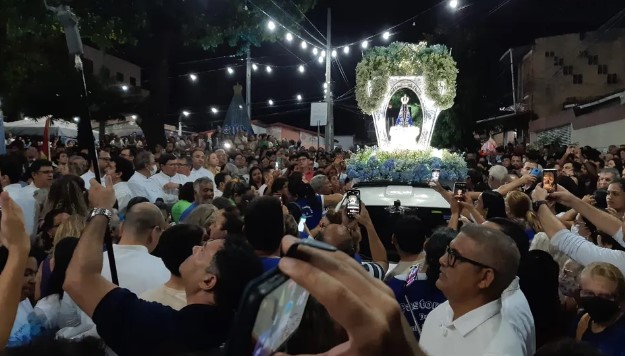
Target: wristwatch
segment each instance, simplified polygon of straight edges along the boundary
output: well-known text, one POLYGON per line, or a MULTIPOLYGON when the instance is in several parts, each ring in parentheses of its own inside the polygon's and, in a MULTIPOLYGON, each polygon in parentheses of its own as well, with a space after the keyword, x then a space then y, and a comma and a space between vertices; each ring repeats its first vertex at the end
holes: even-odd
POLYGON ((544 205, 548 203, 548 202, 544 200, 541 200, 533 202, 533 208, 534 212, 538 212, 539 209, 541 205, 544 205))
POLYGON ((87 222, 89 222, 96 216, 101 215, 105 216, 108 219, 109 223, 111 219, 113 214, 113 210, 109 209, 101 208, 93 208, 88 215, 87 220, 87 222))

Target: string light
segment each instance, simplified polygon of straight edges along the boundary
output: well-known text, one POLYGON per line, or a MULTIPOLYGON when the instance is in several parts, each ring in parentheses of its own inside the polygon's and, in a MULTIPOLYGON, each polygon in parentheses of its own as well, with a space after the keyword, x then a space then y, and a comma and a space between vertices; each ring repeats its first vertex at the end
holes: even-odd
POLYGON ((323 57, 327 56, 326 55, 326 51, 324 50, 323 49, 320 56, 323 57))
POLYGON ((457 8, 459 3, 458 4, 458 0, 451 0, 449 3, 449 5, 452 9, 456 9, 457 8))
POLYGON ((305 67, 302 65, 300 65, 298 69, 300 73, 304 73, 305 71, 305 67))
POLYGON ((129 89, 130 88, 126 85, 122 85, 121 88, 124 92, 128 91, 129 89))
POLYGON ((227 72, 232 75, 233 73, 234 75, 234 69, 231 67, 227 67, 227 72))
POLYGON ((391 35, 389 31, 385 31, 387 32, 384 32, 382 36, 384 40, 388 40, 389 39, 391 35))
POLYGON ((286 35, 286 39, 289 43, 290 42, 293 40, 293 35, 291 33, 287 33, 286 35))
POLYGON ((318 50, 315 46, 315 49, 314 47, 312 51, 313 55, 317 56, 316 55, 318 54, 318 50))
POLYGON ((198 78, 196 74, 189 74, 189 76, 190 80, 194 82, 197 81, 198 78))
POLYGON ((296 96, 297 100, 301 102, 302 100, 302 95, 299 94, 296 96))
POLYGON ((183 112, 182 110, 182 115, 184 115, 186 117, 190 116, 190 112, 185 110, 183 112))
POLYGON ((343 49, 344 54, 349 54, 350 50, 349 46, 345 46, 343 49))
POLYGON ((271 31, 275 30, 276 26, 276 25, 273 21, 269 20, 271 21, 268 21, 267 26, 270 31, 271 31))
POLYGON ((337 51, 336 50, 332 50, 331 55, 334 59, 337 55, 337 51))
POLYGON ((324 89, 328 87, 328 83, 327 82, 323 84, 323 87, 324 89))
POLYGON ((271 73, 272 72, 272 68, 268 65, 267 67, 266 65, 266 69, 267 73, 271 73))
POLYGON ((274 105, 274 101, 271 99, 269 99, 268 102, 269 106, 273 106, 274 105))
POLYGON ((368 41, 366 40, 364 41, 363 41, 361 45, 363 49, 369 48, 368 47, 368 41))
POLYGON ((252 63, 252 68, 255 72, 258 68, 258 67, 255 63, 253 65, 252 63))
POLYGON ((320 56, 318 59, 319 63, 323 63, 324 61, 324 57, 320 56))
POLYGON ((211 110, 211 111, 213 114, 217 114, 218 113, 218 109, 216 107, 212 107, 211 110))
POLYGON ((308 46, 307 42, 303 41, 302 40, 301 47, 302 49, 306 49, 308 46))
POLYGON ((73 120, 75 122, 79 122, 80 118, 79 120, 79 117, 74 117, 73 120))
POLYGON ((136 120, 137 119, 137 115, 131 115, 131 119, 136 120))

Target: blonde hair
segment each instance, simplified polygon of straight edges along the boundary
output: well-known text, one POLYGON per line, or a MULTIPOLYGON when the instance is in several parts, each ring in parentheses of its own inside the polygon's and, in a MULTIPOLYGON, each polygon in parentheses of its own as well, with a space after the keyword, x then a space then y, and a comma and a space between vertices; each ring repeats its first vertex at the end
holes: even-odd
POLYGON ((600 262, 596 262, 590 264, 585 267, 581 273, 581 276, 596 277, 594 276, 602 277, 612 282, 616 285, 615 292, 616 301, 621 303, 625 302, 625 278, 622 272, 618 268, 613 265, 609 263, 600 262))
POLYGON ((71 216, 59 225, 55 234, 53 242, 53 247, 51 253, 52 256, 54 253, 54 249, 58 242, 65 238, 70 237, 74 237, 79 238, 86 226, 85 217, 76 214, 71 216))
POLYGON ((214 205, 210 204, 203 204, 196 207, 185 219, 182 223, 186 224, 195 225, 205 228, 208 228, 216 219, 217 215, 216 213, 218 210, 214 205))
POLYGON ((525 193, 518 191, 511 191, 506 196, 505 200, 512 218, 524 219, 535 232, 540 232, 544 230, 536 214, 532 209, 532 203, 529 197, 525 193))
POLYGON ((284 214, 284 219, 285 233, 294 236, 299 236, 299 233, 298 224, 293 216, 289 214, 285 215, 284 214))

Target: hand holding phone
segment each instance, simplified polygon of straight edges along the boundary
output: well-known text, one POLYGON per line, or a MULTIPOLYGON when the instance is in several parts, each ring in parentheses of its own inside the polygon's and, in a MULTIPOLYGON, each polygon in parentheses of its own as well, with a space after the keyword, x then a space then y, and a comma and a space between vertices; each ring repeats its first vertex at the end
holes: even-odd
POLYGON ((465 200, 466 190, 466 182, 455 182, 454 185, 453 194, 456 201, 460 202, 465 200))
POLYGON ((544 189, 550 194, 556 191, 557 189, 557 170, 555 169, 545 169, 543 172, 543 189, 544 189))
POLYGON ((432 170, 431 181, 436 182, 439 180, 440 174, 440 169, 434 169, 432 170))
POLYGON ((360 191, 355 189, 346 191, 346 211, 347 215, 350 219, 354 219, 355 215, 360 214, 360 191))

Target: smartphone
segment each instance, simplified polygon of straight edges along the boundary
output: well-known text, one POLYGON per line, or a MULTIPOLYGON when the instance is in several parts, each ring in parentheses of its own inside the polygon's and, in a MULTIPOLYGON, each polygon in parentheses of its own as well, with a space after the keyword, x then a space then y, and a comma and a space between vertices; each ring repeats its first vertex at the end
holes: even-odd
POLYGON ((360 191, 353 189, 346 192, 346 210, 347 216, 351 219, 353 219, 355 215, 360 213, 360 191))
POLYGON ((432 171, 431 178, 432 176, 431 181, 438 181, 440 176, 440 169, 433 169, 432 171))
POLYGON ((535 177, 539 177, 541 175, 542 171, 540 169, 536 167, 537 168, 532 169, 530 173, 530 175, 531 175, 535 177))
POLYGON ((306 217, 304 216, 302 216, 298 224, 298 230, 300 233, 304 233, 306 225, 306 217))
POLYGON ((604 189, 597 189, 594 194, 594 198, 596 203, 596 207, 603 210, 607 209, 607 200, 606 200, 608 193, 608 191, 604 189))
POLYGON ((258 356, 269 356, 280 350, 298 328, 301 322, 308 299, 309 293, 276 268, 265 273, 251 282, 246 288, 235 321, 235 326, 232 330, 232 335, 225 348, 225 356, 251 355, 258 356))
POLYGON ((552 193, 556 191, 557 189, 557 169, 545 169, 543 172, 543 187, 548 193, 552 193))
POLYGON ((454 185, 453 193, 456 200, 459 201, 464 201, 466 193, 466 182, 455 182, 454 185))

